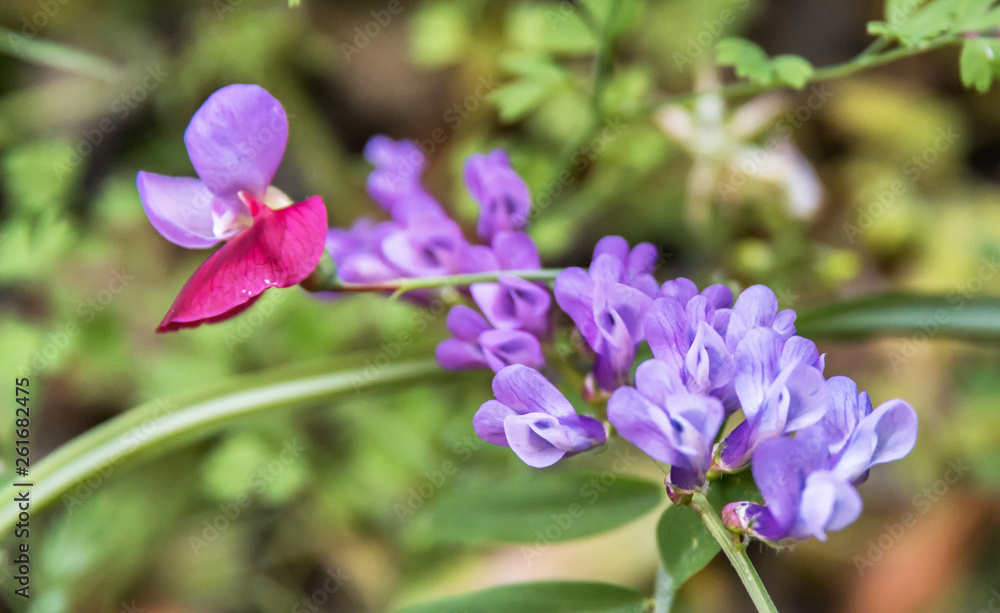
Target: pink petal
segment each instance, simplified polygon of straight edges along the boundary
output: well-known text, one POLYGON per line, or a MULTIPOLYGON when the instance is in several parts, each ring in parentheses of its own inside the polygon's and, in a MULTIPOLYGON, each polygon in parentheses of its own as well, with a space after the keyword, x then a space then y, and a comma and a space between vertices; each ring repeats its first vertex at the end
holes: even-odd
POLYGON ((250 228, 238 234, 202 264, 185 285, 156 331, 166 332, 227 319, 247 308, 269 287, 290 287, 303 281, 315 268, 324 251, 327 226, 326 210, 320 197, 316 196, 279 210, 262 207, 250 228))

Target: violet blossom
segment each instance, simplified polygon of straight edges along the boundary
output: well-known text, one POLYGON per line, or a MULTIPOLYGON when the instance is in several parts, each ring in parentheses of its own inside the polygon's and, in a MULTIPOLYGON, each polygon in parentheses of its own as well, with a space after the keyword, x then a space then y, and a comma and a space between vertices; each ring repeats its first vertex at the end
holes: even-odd
POLYGON ((496 233, 508 231, 519 231, 525 227, 531 207, 531 196, 527 186, 523 180, 512 168, 507 154, 502 149, 496 149, 487 154, 473 154, 466 162, 464 172, 466 185, 470 194, 479 205, 481 210, 477 228, 478 235, 484 240, 491 241, 496 233))
POLYGON ((545 363, 539 340, 531 333, 521 330, 498 330, 493 328, 480 313, 464 305, 455 305, 447 316, 447 326, 453 337, 440 342, 436 349, 436 359, 443 368, 450 370, 466 370, 484 368, 489 368, 497 372, 513 364, 520 364, 534 368, 542 368, 545 363))
POLYGON ((496 399, 485 402, 472 420, 476 433, 489 443, 509 447, 527 465, 538 468, 550 466, 566 455, 572 455, 605 443, 606 437, 604 426, 592 417, 578 415, 570 402, 538 371, 522 365, 511 365, 498 372, 493 381, 493 389, 496 399))

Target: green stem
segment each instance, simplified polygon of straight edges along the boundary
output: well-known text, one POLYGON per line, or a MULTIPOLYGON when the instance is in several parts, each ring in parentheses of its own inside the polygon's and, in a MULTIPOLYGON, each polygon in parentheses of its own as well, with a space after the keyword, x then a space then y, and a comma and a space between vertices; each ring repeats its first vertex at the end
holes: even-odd
MULTIPOLYGON (((54 503, 81 482, 92 479, 101 482, 124 462, 134 460, 144 453, 201 438, 234 419, 267 409, 385 385, 437 375, 445 372, 431 359, 389 365, 373 372, 363 367, 331 374, 331 363, 325 363, 289 378, 287 373, 260 373, 238 378, 227 386, 237 390, 225 393, 215 390, 178 401, 180 409, 170 410, 174 402, 161 400, 143 404, 82 434, 54 451, 32 468, 29 476, 16 478, 16 483, 27 482, 35 484, 30 494, 33 511, 54 503)), ((0 534, 10 534, 18 518, 18 504, 9 500, 0 509, 0 534)))
POLYGON ((419 289, 470 285, 476 283, 484 283, 497 282, 499 276, 505 275, 533 281, 553 281, 563 269, 539 269, 537 270, 521 270, 499 271, 431 277, 404 278, 372 283, 346 283, 331 277, 313 280, 312 284, 308 287, 309 291, 362 292, 392 292, 396 295, 419 289))
POLYGON ((695 492, 689 505, 699 516, 712 535, 719 544, 737 573, 749 595, 760 613, 778 613, 776 608, 760 578, 741 545, 736 542, 734 535, 725 528, 720 517, 712 507, 705 495, 700 492, 695 492))
POLYGON ((0 52, 30 62, 95 78, 111 84, 120 83, 122 76, 122 71, 116 64, 104 58, 72 47, 32 37, 28 37, 6 28, 0 27, 0 52))
MULTIPOLYGON (((805 85, 818 83, 851 75, 855 73, 950 45, 961 43, 964 39, 952 36, 946 36, 918 47, 901 47, 885 53, 875 54, 864 52, 849 61, 816 70, 805 85)), ((774 85, 744 81, 727 85, 711 93, 725 97, 734 97, 749 96, 776 89, 774 85)), ((700 92, 689 92, 664 98, 657 102, 657 106, 665 104, 677 104, 691 101, 703 94, 700 92)))

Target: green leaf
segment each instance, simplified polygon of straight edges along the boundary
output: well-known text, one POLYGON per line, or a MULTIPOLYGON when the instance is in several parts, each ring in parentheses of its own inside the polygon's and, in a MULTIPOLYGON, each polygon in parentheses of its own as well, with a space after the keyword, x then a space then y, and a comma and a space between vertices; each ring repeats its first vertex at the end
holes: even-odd
POLYGON ((503 85, 490 94, 490 98, 497 107, 501 121, 509 123, 516 122, 535 110, 544 100, 550 89, 549 83, 532 80, 522 79, 503 85))
POLYGON ((542 582, 536 583, 510 585, 487 589, 434 602, 421 604, 402 609, 397 613, 642 613, 647 609, 646 596, 629 588, 603 583, 577 582, 542 582))
MULTIPOLYGON (((318 364, 305 371, 282 369, 269 373, 258 373, 234 378, 208 391, 183 395, 175 399, 151 401, 133 409, 90 430, 53 451, 32 468, 31 476, 36 485, 32 492, 32 510, 40 510, 56 501, 74 486, 95 474, 105 474, 126 462, 171 446, 199 440, 226 424, 255 412, 332 397, 336 395, 443 375, 444 371, 432 360, 396 363, 370 374, 363 369, 335 370, 345 364, 358 364, 354 356, 332 363, 318 364)), ((16 502, 8 502, 0 508, 0 534, 10 534, 19 512, 16 502)))
POLYGON ((608 483, 607 473, 561 473, 547 474, 533 471, 528 475, 500 483, 479 480, 467 487, 460 487, 438 495, 422 513, 420 527, 435 540, 470 544, 555 542, 588 536, 608 531, 637 519, 657 507, 665 497, 662 483, 616 474, 612 483, 608 483))
POLYGON ((967 87, 973 87, 980 92, 986 92, 990 87, 998 66, 996 41, 985 39, 972 39, 964 42, 960 57, 960 72, 963 84, 967 87))
POLYGON ((780 55, 774 57, 771 61, 772 68, 776 77, 779 82, 790 86, 796 89, 802 89, 809 81, 812 77, 815 71, 811 63, 804 58, 796 55, 780 55))
POLYGON ((691 577, 707 565, 721 549, 695 512, 685 507, 672 506, 667 508, 659 520, 656 531, 657 543, 663 568, 670 580, 669 590, 675 592, 691 577))
POLYGON ((947 337, 1000 342, 1000 297, 968 297, 955 292, 946 296, 903 294, 882 294, 799 311, 795 324, 799 334, 811 338, 855 339, 892 335, 899 336, 910 335, 939 338, 947 337))
POLYGON ((759 46, 752 42, 741 38, 727 38, 718 42, 716 46, 716 60, 718 64, 725 66, 732 66, 737 76, 746 78, 753 82, 768 85, 773 81, 772 69, 766 54, 759 46))

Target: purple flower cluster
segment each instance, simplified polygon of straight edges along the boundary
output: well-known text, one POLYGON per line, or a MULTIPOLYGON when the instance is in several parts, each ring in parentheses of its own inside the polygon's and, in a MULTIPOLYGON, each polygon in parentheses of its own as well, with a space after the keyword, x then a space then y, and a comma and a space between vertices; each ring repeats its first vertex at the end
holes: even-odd
MULTIPOLYGON (((557 304, 570 316, 595 357, 587 385, 609 394, 606 417, 616 431, 655 460, 671 465, 666 484, 678 496, 703 488, 711 475, 751 469, 767 504, 733 503, 725 509, 729 527, 766 540, 825 538, 825 531, 842 528, 857 518, 861 504, 854 486, 865 479, 870 466, 904 457, 915 444, 918 423, 913 408, 902 400, 892 400, 873 411, 866 393, 858 394, 855 383, 844 377, 824 378, 824 359, 812 341, 796 335, 793 310, 780 311, 773 291, 761 285, 748 288, 735 299, 727 287, 713 284, 700 292, 693 282, 680 278, 658 286, 651 275, 657 254, 651 245, 641 244, 632 249, 619 237, 607 237, 597 245, 590 269, 570 268, 558 275, 554 291, 557 304), (645 340, 654 356, 632 371, 638 346, 645 340), (719 440, 725 419, 740 409, 744 420, 719 440)), ((485 440, 510 447, 530 466, 548 466, 563 457, 605 442, 593 418, 578 416, 563 396, 538 372, 519 365, 500 370, 493 385, 498 398, 483 405, 473 420, 477 431, 485 440)))

